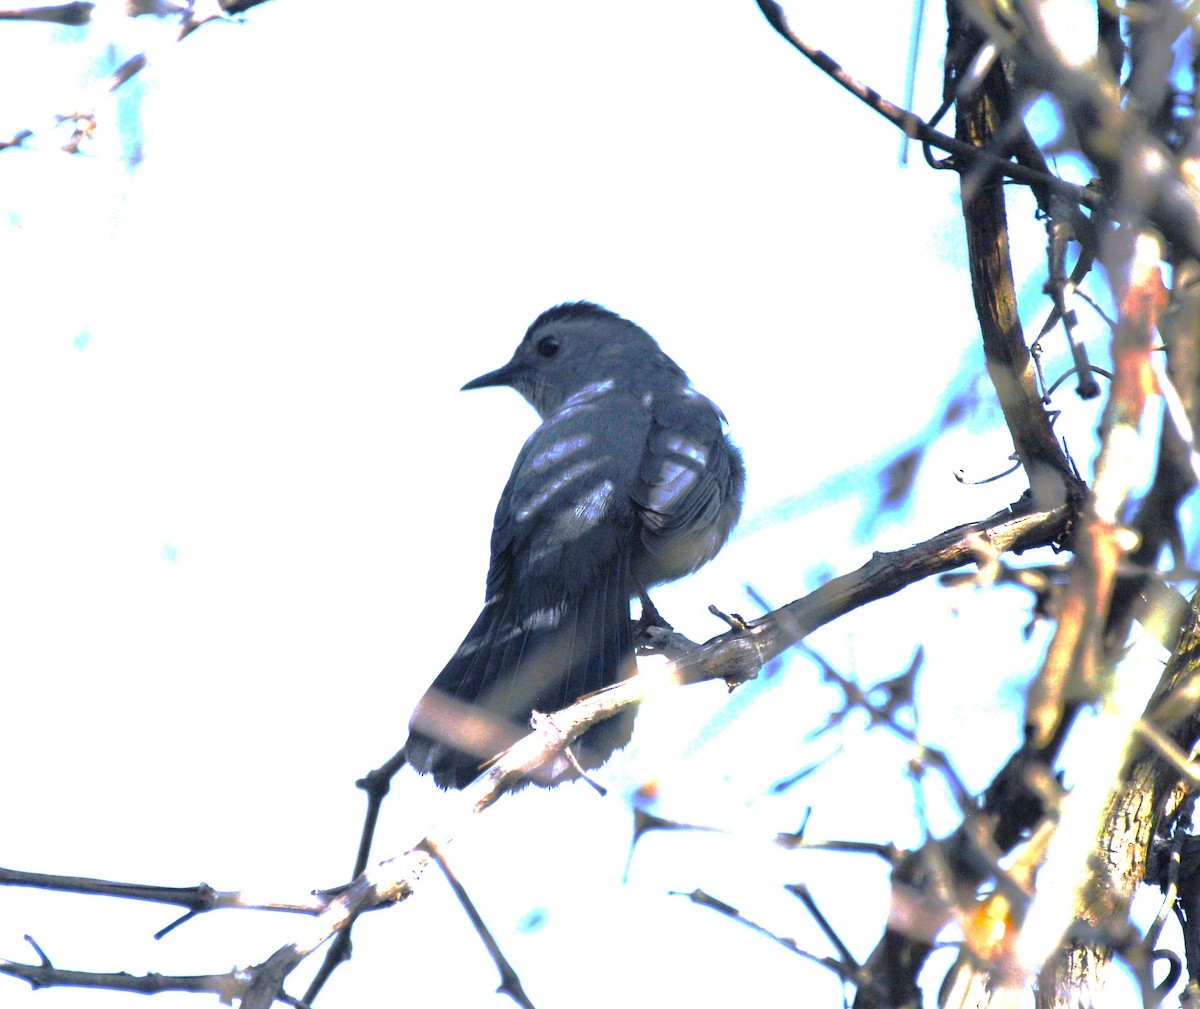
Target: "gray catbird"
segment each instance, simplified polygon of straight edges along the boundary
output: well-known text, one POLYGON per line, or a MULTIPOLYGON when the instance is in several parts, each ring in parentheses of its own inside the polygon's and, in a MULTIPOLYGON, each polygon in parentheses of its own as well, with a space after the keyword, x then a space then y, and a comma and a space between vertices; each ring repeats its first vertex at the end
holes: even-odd
MULTIPOLYGON (((691 388, 687 376, 642 328, 597 305, 578 301, 549 309, 533 322, 509 363, 464 385, 464 389, 511 385, 533 405, 543 422, 521 449, 496 511, 484 608, 467 636, 415 709, 405 750, 408 762, 444 787, 463 787, 477 776, 482 763, 528 732, 532 711, 554 711, 634 673, 634 630, 629 613, 632 595, 642 597, 644 619, 653 612, 645 589, 696 571, 721 549, 740 514, 745 479, 741 455, 723 433, 721 410, 691 388)), ((598 723, 581 736, 572 749, 584 767, 595 767, 630 739, 633 714, 598 723)), ((562 760, 538 781, 546 785, 572 775, 569 765, 562 760)))

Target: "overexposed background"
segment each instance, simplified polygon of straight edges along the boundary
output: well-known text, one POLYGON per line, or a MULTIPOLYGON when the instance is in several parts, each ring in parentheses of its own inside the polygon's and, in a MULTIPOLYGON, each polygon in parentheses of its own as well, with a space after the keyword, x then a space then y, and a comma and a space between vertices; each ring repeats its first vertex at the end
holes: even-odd
MULTIPOLYGON (((409 711, 471 624, 482 601, 492 509, 535 414, 509 389, 459 394, 463 382, 504 362, 538 312, 563 300, 596 300, 642 324, 724 411, 745 454, 749 482, 742 528, 719 558, 688 581, 654 595, 679 630, 701 640, 723 630, 705 606, 755 614, 746 585, 777 606, 869 558, 1003 508, 1022 491, 1021 475, 974 488, 954 482, 1004 471, 1011 445, 986 381, 964 265, 956 175, 897 165, 898 133, 815 70, 772 31, 752 3, 324 4, 279 0, 174 42, 175 27, 101 3, 89 29, 0 25, 0 139, 33 128, 24 148, 0 151, 0 471, 0 676, 4 685, 2 864, 20 869, 284 895, 343 883, 353 859, 363 799, 352 783, 402 744, 409 711), (885 510, 879 472, 897 454, 921 451, 910 492, 885 510), (53 115, 95 107, 98 133, 71 157, 53 115), (106 78, 139 50, 151 64, 112 96, 106 78)), ((870 951, 887 916, 886 867, 863 858, 777 851, 768 840, 804 818, 816 836, 920 843, 902 746, 859 729, 805 743, 839 697, 800 656, 729 697, 721 683, 692 687, 643 711, 634 744, 600 773, 607 799, 580 784, 506 797, 448 852, 537 1005, 839 1005, 834 976, 671 892, 702 888, 821 954, 832 952, 781 884, 804 881, 857 956, 870 951), (736 828, 736 836, 652 836, 626 871, 632 789, 653 779, 662 815, 736 828), (803 785, 774 794, 771 786, 841 744, 846 751, 803 785)), ((899 673, 924 642, 928 662, 917 692, 923 735, 953 753, 970 787, 981 788, 1019 738, 1021 691, 1046 641, 1041 629, 1020 644, 1030 599, 1015 589, 952 591, 924 584, 827 627, 809 639, 844 672, 869 682, 899 673)), ((173 909, 7 888, 0 892, 0 958, 32 961, 28 932, 63 969, 204 974, 262 961, 301 924, 287 915, 218 912, 153 941, 173 909)), ((434 871, 406 905, 367 916, 355 929, 355 959, 338 971, 317 1005, 500 1005, 495 970, 434 871)), ((912 12, 904 3, 790 4, 794 26, 886 96, 902 99, 912 12)), ((376 849, 381 858, 416 841, 443 797, 406 771, 387 804, 376 849)), ((46 1009, 132 1006, 135 995, 28 988, 0 976, 0 1005, 46 1009)), ((1039 327, 1041 232, 1018 193, 1011 212, 1029 327, 1039 327)), ((914 107, 927 114, 940 102, 941 11, 929 13, 914 107)), ((1097 412, 1063 389, 1060 427, 1085 465, 1097 412)), ((157 1008, 202 1004, 207 996, 158 995, 157 1008)), ((955 823, 933 785, 934 829, 955 823)), ((315 962, 288 985, 300 996, 315 962)))

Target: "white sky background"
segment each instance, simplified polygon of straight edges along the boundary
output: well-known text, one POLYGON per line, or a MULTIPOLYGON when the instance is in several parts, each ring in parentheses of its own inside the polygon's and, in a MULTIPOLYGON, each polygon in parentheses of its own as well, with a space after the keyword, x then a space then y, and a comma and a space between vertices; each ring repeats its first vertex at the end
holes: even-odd
MULTIPOLYGON (((342 883, 352 861, 363 801, 352 782, 402 744, 409 712, 479 611, 494 501, 536 416, 511 390, 458 393, 463 382, 504 362, 538 312, 562 300, 595 299, 643 325, 726 412, 750 473, 742 533, 708 569, 655 599, 677 628, 701 640, 720 631, 706 604, 753 614, 746 582, 778 606, 868 558, 1002 508, 1021 492, 1020 478, 964 489, 950 475, 998 473, 1011 446, 986 387, 929 451, 912 500, 890 519, 870 524, 879 464, 936 433, 948 403, 982 362, 963 261, 955 175, 897 166, 898 134, 785 46, 750 3, 320 4, 289 0, 253 9, 243 24, 210 24, 177 45, 169 25, 107 13, 86 33, 13 23, 0 28, 0 136, 34 128, 25 149, 0 152, 0 274, 7 280, 0 346, 0 458, 5 486, 0 538, 0 671, 4 688, 5 866, 151 883, 288 893, 342 883), (143 89, 144 161, 126 171, 136 109, 101 100, 98 137, 77 158, 61 153, 51 118, 101 94, 81 88, 144 48, 152 63, 126 90, 143 89)), ((835 698, 804 659, 728 698, 720 683, 691 688, 644 711, 633 747, 602 772, 607 800, 578 785, 504 798, 450 852, 536 1005, 839 1005, 833 976, 668 891, 704 888, 822 953, 829 951, 781 883, 805 881, 860 958, 875 944, 887 910, 882 864, 816 854, 784 855, 754 838, 649 838, 622 886, 633 786, 659 779, 662 814, 771 834, 796 828, 811 802, 816 835, 919 844, 901 747, 858 732, 803 746, 835 698), (850 751, 808 785, 770 799, 769 787, 840 740, 850 751)), ((928 585, 879 604, 812 637, 843 671, 870 682, 900 672, 923 641, 930 656, 919 690, 923 733, 953 753, 972 788, 982 787, 1019 736, 1019 695, 1045 637, 1014 650, 1030 601, 1015 590, 952 593, 928 585)), ((224 911, 151 941, 173 909, 8 889, 0 893, 0 957, 29 961, 28 931, 60 968, 206 974, 260 961, 297 932, 298 918, 224 911)), ((340 969, 317 1005, 502 1005, 492 964, 432 871, 406 906, 370 915, 355 930, 355 959, 340 969)), ((886 96, 901 100, 911 14, 907 4, 790 4, 792 24, 886 96)), ((376 851, 382 857, 414 842, 442 799, 430 783, 403 774, 386 808, 376 851)), ((28 988, 0 977, 0 1005, 44 1009, 134 1005, 133 995, 28 988)), ((940 12, 928 25, 916 107, 927 114, 939 102, 940 12)), ((1095 413, 1065 392, 1063 430, 1079 432, 1082 464, 1095 413)), ((1035 229, 1015 252, 1034 270, 1043 236, 1035 229)), ((160 995, 158 1009, 212 1003, 208 996, 160 995)), ((935 801, 939 830, 954 822, 935 801)))

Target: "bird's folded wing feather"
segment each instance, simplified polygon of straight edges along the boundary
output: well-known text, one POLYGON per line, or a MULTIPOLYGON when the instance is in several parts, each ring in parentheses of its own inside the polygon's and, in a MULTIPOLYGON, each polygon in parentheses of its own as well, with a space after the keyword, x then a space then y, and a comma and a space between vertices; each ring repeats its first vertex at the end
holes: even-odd
MULTIPOLYGON (((635 588, 630 556, 638 520, 632 500, 619 490, 632 484, 648 422, 636 399, 602 391, 554 414, 537 430, 522 449, 496 512, 485 606, 477 621, 417 709, 409 745, 410 759, 423 770, 432 770, 440 784, 463 785, 475 775, 481 757, 490 756, 527 730, 531 710, 554 711, 635 671, 629 601, 635 588)), ((600 723, 581 736, 577 752, 585 766, 593 766, 629 740, 633 715, 600 723)))
POLYGON ((641 521, 641 544, 659 567, 660 580, 674 579, 698 568, 712 558, 724 542, 737 515, 738 507, 731 507, 731 496, 740 507, 742 468, 740 457, 724 436, 720 411, 706 398, 690 391, 655 399, 650 429, 632 494, 641 521))

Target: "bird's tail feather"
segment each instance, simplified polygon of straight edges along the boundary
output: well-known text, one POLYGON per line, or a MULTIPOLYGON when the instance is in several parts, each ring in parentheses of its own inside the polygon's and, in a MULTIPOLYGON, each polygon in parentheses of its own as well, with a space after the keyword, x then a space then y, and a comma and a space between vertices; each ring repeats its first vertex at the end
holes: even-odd
MULTIPOLYGON (((595 579, 578 598, 567 598, 556 605, 536 608, 502 596, 490 599, 469 634, 415 710, 406 749, 409 761, 419 770, 432 773, 440 786, 462 788, 477 776, 482 763, 528 733, 532 711, 551 712, 567 706, 580 697, 624 679, 635 671, 632 629, 629 612, 632 583, 628 564, 619 564, 608 576, 595 579)), ((584 768, 597 766, 630 740, 633 718, 632 710, 594 725, 571 746, 584 768)), ((570 774, 557 767, 537 783, 550 784, 570 774)))

